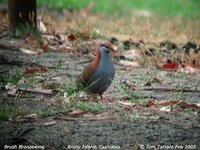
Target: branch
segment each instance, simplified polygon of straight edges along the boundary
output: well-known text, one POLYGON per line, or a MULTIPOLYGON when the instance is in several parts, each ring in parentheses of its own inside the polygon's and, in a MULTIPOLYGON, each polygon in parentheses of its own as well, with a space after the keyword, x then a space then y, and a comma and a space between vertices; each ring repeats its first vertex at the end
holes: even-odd
POLYGON ((199 93, 200 91, 199 90, 185 89, 184 88, 182 89, 173 88, 169 87, 144 87, 146 88, 134 89, 137 90, 151 91, 162 92, 186 92, 199 93))
POLYGON ((20 91, 22 91, 34 93, 38 93, 42 94, 51 95, 53 94, 53 90, 51 89, 35 89, 37 88, 33 89, 29 89, 19 88, 20 91))

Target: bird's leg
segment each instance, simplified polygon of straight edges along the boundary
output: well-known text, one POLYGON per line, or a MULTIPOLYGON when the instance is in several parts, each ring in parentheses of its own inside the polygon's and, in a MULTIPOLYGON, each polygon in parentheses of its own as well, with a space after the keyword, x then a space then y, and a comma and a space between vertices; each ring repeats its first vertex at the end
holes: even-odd
POLYGON ((102 93, 101 95, 99 92, 99 94, 101 98, 102 101, 103 98, 102 93))

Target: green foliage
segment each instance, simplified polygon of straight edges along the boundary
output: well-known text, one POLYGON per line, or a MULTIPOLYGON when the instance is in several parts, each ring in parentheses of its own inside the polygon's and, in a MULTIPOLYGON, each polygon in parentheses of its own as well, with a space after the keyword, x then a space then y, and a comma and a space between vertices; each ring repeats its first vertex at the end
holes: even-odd
POLYGON ((93 0, 62 0, 64 1, 49 0, 47 4, 46 1, 38 0, 38 4, 47 6, 55 8, 59 8, 74 9, 78 9, 85 8, 88 4, 92 2, 94 4, 93 11, 93 12, 98 13, 105 13, 105 14, 113 16, 115 14, 122 14, 127 16, 133 12, 134 8, 135 10, 139 9, 148 10, 160 15, 165 16, 171 16, 192 17, 200 17, 200 10, 199 8, 200 4, 198 0, 167 0, 163 1, 159 0, 125 0, 127 1, 119 0, 108 0, 110 1, 102 0, 97 0, 99 1, 93 0))
POLYGON ((80 9, 86 7, 89 2, 89 0, 65 0, 60 1, 54 0, 48 0, 48 4, 47 2, 42 0, 38 0, 37 4, 38 3, 40 5, 42 5, 47 6, 47 5, 51 8, 60 8, 58 9, 65 8, 70 10, 75 9, 80 9))

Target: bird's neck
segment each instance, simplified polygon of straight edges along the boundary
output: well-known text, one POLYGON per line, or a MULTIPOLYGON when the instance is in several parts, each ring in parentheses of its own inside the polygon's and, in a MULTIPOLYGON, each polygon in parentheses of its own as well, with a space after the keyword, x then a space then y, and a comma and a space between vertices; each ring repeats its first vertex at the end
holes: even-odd
POLYGON ((100 62, 101 54, 102 53, 98 50, 96 54, 96 56, 94 60, 94 66, 97 67, 98 67, 98 66, 100 62))

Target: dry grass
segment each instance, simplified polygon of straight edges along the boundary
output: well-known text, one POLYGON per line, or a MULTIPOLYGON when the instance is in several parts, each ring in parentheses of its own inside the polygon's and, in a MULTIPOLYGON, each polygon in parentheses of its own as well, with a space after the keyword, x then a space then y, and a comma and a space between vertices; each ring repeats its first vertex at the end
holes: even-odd
POLYGON ((75 13, 77 14, 70 14, 66 17, 65 15, 59 19, 53 19, 49 16, 44 16, 44 21, 49 23, 53 27, 55 31, 60 32, 69 32, 78 30, 78 31, 86 33, 90 31, 99 31, 103 36, 110 37, 114 36, 121 40, 127 40, 130 38, 134 40, 143 40, 149 42, 153 42, 155 43, 167 40, 170 40, 176 43, 185 43, 190 40, 199 43, 200 36, 200 32, 199 28, 200 24, 200 20, 196 19, 197 20, 185 19, 176 17, 168 18, 163 18, 156 16, 152 16, 148 17, 140 16, 125 17, 121 18, 119 15, 117 19, 106 18, 99 15, 95 15, 85 14, 83 15, 75 13))

